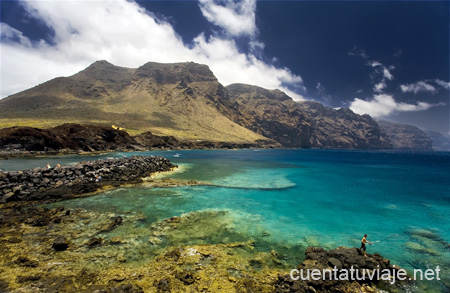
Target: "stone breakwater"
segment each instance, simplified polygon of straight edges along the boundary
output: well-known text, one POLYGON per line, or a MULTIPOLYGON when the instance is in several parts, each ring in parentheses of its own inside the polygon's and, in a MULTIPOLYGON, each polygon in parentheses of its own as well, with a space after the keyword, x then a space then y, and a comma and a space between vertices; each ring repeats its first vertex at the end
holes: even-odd
POLYGON ((168 171, 175 167, 168 159, 161 157, 147 156, 133 156, 130 158, 112 159, 83 162, 68 166, 48 168, 37 168, 29 170, 6 172, 0 172, 0 202, 42 200, 50 200, 67 199, 83 194, 93 192, 105 186, 119 186, 126 183, 141 183, 143 177, 148 177, 151 173, 168 171))

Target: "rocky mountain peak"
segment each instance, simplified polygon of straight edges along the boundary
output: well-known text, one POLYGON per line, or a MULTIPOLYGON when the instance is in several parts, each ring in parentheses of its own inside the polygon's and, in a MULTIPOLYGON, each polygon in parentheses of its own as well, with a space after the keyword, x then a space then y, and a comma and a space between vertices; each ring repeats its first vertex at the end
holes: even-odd
POLYGON ((160 84, 176 84, 183 80, 184 83, 201 82, 217 82, 217 79, 209 68, 208 66, 192 62, 164 64, 162 63, 148 62, 137 69, 135 73, 135 79, 151 79, 160 84))
POLYGON ((227 90, 234 93, 235 96, 245 94, 249 95, 250 94, 252 98, 259 99, 266 99, 282 101, 291 100, 292 102, 292 98, 287 95, 282 91, 277 89, 273 90, 269 90, 261 87, 247 84, 236 83, 226 86, 227 90))

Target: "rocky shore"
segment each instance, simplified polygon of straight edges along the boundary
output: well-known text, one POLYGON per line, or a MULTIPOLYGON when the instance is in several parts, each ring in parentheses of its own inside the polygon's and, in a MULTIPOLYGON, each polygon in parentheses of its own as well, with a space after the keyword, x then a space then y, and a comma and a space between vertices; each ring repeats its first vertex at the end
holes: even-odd
POLYGON ((73 165, 60 167, 38 168, 22 171, 0 172, 0 202, 4 203, 12 201, 37 201, 66 199, 93 192, 107 186, 119 186, 123 184, 141 183, 143 177, 147 177, 156 172, 168 171, 176 167, 167 159, 162 157, 146 156, 133 156, 129 158, 112 159, 81 162, 73 165))
POLYGON ((179 140, 172 136, 159 136, 147 131, 131 137, 126 131, 117 129, 110 126, 94 125, 83 125, 72 123, 67 123, 52 128, 44 129, 29 127, 13 127, 0 129, 0 158, 37 156, 42 155, 97 153, 119 151, 144 151, 154 149, 170 150, 175 149, 222 149, 245 148, 261 148, 278 147, 281 146, 273 141, 256 141, 253 143, 238 143, 200 140, 190 141, 185 141, 179 140))
POLYGON ((403 281, 395 280, 396 284, 390 282, 398 275, 399 267, 391 264, 389 260, 377 253, 373 254, 364 253, 358 248, 339 247, 328 251, 320 247, 307 247, 305 254, 306 260, 298 266, 297 271, 290 275, 280 276, 275 284, 276 292, 353 292, 375 292, 374 288, 385 290, 389 292, 394 292, 402 288, 407 291, 407 287, 412 285, 412 281, 403 281), (320 273, 318 281, 311 277, 313 269, 320 273), (309 280, 303 280, 301 279, 309 276, 309 280), (368 276, 374 272, 372 279, 368 276), (325 270, 332 271, 332 274, 326 272, 325 270), (385 275, 382 279, 377 277, 385 275), (299 279, 294 280, 292 276, 299 279), (339 276, 335 280, 334 276, 339 276), (378 270, 380 274, 375 273, 378 270))

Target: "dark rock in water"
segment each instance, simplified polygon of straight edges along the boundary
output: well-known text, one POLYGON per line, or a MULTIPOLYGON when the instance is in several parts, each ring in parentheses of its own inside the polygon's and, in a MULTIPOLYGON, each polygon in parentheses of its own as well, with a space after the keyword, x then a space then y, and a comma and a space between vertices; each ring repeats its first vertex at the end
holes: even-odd
POLYGON ((22 239, 15 237, 13 237, 7 240, 9 241, 6 242, 11 243, 18 243, 22 242, 22 239))
POLYGON ((60 235, 56 237, 52 246, 56 251, 63 251, 68 249, 69 243, 65 237, 61 235, 60 235))
POLYGON ((39 227, 46 226, 50 223, 50 219, 47 217, 42 217, 35 219, 32 223, 31 222, 32 226, 39 227))
POLYGON ((176 248, 171 251, 167 252, 164 256, 165 258, 169 258, 175 260, 173 261, 177 261, 180 258, 182 250, 181 248, 176 248))
POLYGON ((26 275, 24 276, 19 276, 17 277, 17 281, 20 283, 29 282, 33 282, 37 281, 41 279, 41 276, 37 275, 32 275, 28 276, 26 275))
POLYGON ((25 267, 36 267, 38 266, 38 262, 33 260, 28 259, 27 257, 21 256, 17 258, 15 262, 17 264, 20 266, 25 267))
POLYGON ((103 291, 99 291, 99 292, 118 293, 130 292, 131 293, 142 293, 144 292, 141 288, 133 286, 132 284, 126 284, 116 287, 108 288, 107 290, 103 291))
POLYGON ((182 220, 180 219, 182 218, 178 217, 175 216, 170 218, 166 221, 169 223, 178 223, 182 220))
POLYGON ((122 217, 119 216, 115 218, 113 222, 106 226, 101 229, 101 232, 109 232, 116 228, 117 226, 121 224, 123 220, 122 217))
POLYGON ((3 280, 0 280, 0 292, 9 292, 8 287, 8 283, 3 280))
POLYGON ((179 272, 181 273, 177 273, 176 278, 178 279, 187 285, 190 285, 194 283, 195 281, 195 279, 191 272, 179 272))
POLYGON ((155 280, 154 285, 157 289, 157 292, 160 293, 171 292, 171 288, 169 279, 163 278, 156 282, 155 280))
POLYGON ((71 212, 70 210, 66 210, 65 215, 68 216, 72 213, 71 212))
POLYGON ((262 268, 263 264, 260 260, 250 260, 249 263, 250 266, 257 270, 260 270, 262 268))
POLYGON ((87 243, 88 246, 90 247, 94 247, 102 244, 103 242, 103 238, 101 237, 94 237, 90 239, 87 243))

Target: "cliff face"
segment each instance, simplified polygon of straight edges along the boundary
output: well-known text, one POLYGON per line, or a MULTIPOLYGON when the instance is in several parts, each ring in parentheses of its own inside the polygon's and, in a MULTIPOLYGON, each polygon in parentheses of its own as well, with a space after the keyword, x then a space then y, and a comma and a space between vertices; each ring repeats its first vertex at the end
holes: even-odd
POLYGON ((393 148, 397 149, 412 150, 432 150, 433 140, 423 131, 415 126, 409 125, 386 121, 381 120, 377 122, 386 132, 392 143, 393 148))
POLYGON ((226 87, 229 97, 227 106, 235 112, 230 118, 238 124, 266 137, 274 140, 286 147, 295 147, 308 148, 312 147, 310 139, 312 130, 309 118, 299 109, 294 101, 284 93, 278 90, 267 90, 259 87, 242 84, 234 84, 226 87))
POLYGON ((336 110, 325 106, 317 102, 306 101, 297 103, 300 109, 311 118, 312 131, 311 138, 313 147, 322 148, 339 148, 362 149, 387 149, 392 148, 390 141, 386 134, 372 118, 368 115, 359 115, 347 108, 343 108, 336 110))

